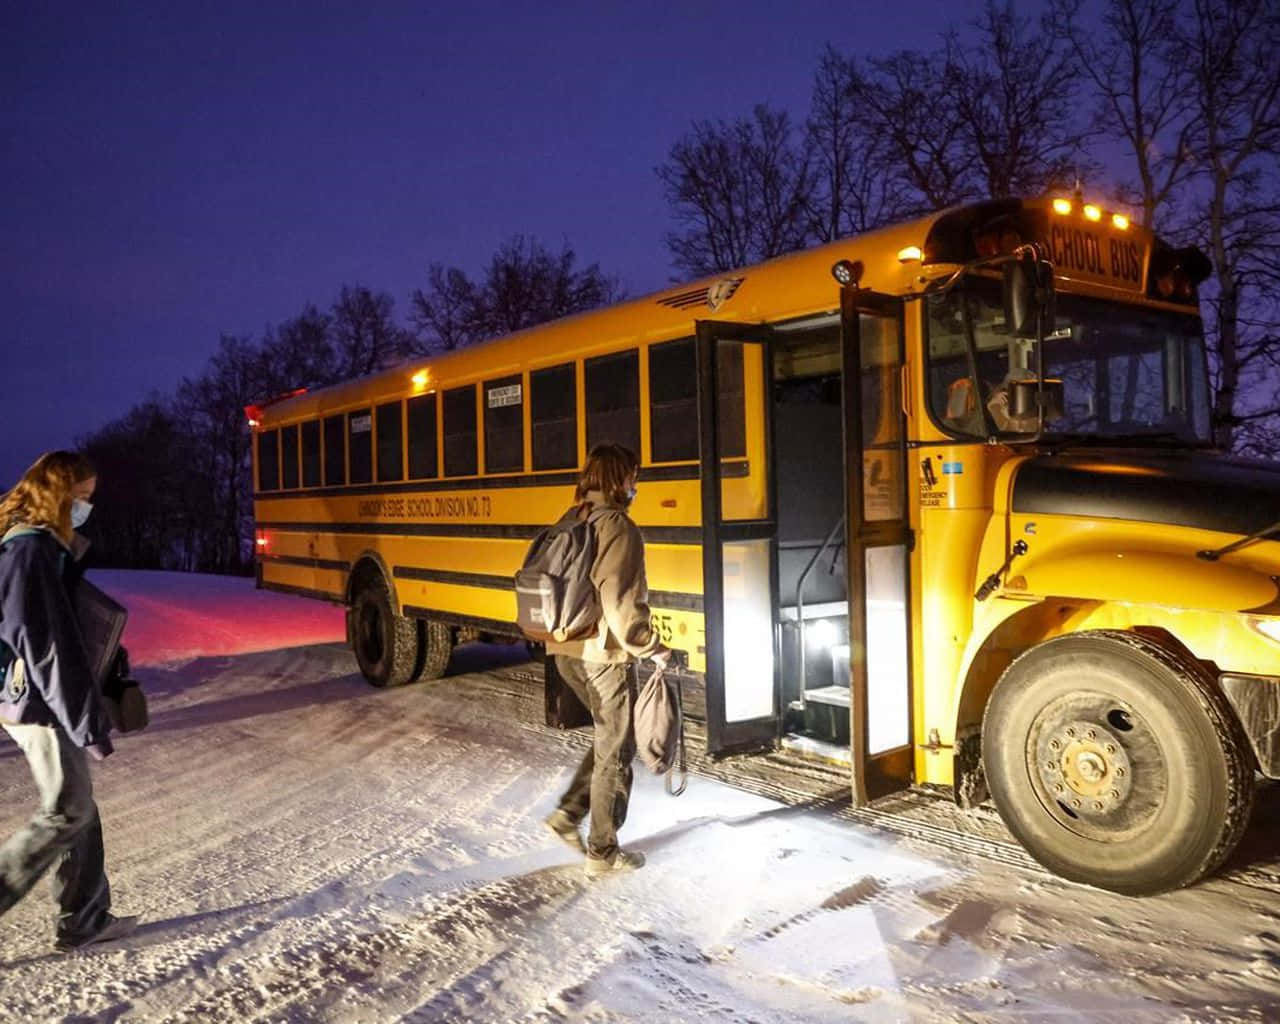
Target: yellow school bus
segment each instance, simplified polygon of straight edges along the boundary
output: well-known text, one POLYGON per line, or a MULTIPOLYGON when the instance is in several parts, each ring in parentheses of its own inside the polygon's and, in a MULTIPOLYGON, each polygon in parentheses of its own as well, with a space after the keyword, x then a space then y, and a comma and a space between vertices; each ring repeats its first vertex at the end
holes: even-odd
POLYGON ((979 202, 252 409, 259 584, 343 603, 358 664, 375 686, 441 676, 456 642, 518 635, 512 578, 534 533, 564 513, 586 451, 608 439, 641 453, 641 484, 631 513, 644 532, 654 625, 705 687, 708 749, 713 753, 777 747, 847 764, 856 803, 917 783, 950 788, 964 807, 990 798, 1016 837, 1046 866, 1069 878, 1136 895, 1182 886, 1215 869, 1235 845, 1249 816, 1255 772, 1280 774, 1280 544, 1270 534, 1280 520, 1280 472, 1212 449, 1208 371, 1195 289, 1208 267, 1198 250, 1173 248, 1121 215, 1069 198, 979 202))

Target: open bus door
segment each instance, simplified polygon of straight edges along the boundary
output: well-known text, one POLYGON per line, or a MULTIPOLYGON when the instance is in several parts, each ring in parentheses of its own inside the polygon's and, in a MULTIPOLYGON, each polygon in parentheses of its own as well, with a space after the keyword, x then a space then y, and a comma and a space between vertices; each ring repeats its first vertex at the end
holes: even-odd
POLYGON ((781 721, 776 643, 776 504, 772 462, 772 331, 765 326, 700 320, 696 326, 703 552, 703 606, 705 626, 707 752, 712 753, 772 745, 778 738, 781 721))
POLYGON ((909 561, 912 539, 908 519, 904 405, 902 391, 904 357, 902 300, 857 287, 856 281, 841 287, 844 434, 847 513, 851 695, 851 740, 853 801, 857 805, 909 786, 912 780, 909 561))

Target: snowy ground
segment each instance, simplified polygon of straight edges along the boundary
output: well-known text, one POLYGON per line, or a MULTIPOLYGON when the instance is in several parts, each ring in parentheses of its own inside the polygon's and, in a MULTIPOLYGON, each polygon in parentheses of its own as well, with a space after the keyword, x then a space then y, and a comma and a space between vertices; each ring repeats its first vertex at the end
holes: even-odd
MULTIPOLYGON (((126 942, 68 956, 50 952, 49 899, 43 887, 0 921, 0 1020, 349 1021, 803 1021, 1276 1020, 1280 1011, 1280 853, 1267 821, 1255 821, 1244 864, 1191 890, 1140 902, 1072 886, 1030 868, 970 853, 982 843, 950 845, 939 829, 908 840, 829 800, 783 803, 698 775, 678 800, 640 772, 624 839, 650 861, 637 873, 587 885, 575 860, 539 826, 582 750, 583 735, 552 732, 537 721, 538 696, 517 684, 513 650, 473 647, 456 659, 463 675, 383 693, 367 687, 340 643, 341 614, 322 603, 253 591, 248 581, 100 572, 99 581, 134 609, 126 639, 150 696, 154 723, 95 771, 116 910, 144 914, 141 930, 126 942)), ((22 758, 7 738, 0 742, 0 836, 18 827, 34 794, 22 758)))

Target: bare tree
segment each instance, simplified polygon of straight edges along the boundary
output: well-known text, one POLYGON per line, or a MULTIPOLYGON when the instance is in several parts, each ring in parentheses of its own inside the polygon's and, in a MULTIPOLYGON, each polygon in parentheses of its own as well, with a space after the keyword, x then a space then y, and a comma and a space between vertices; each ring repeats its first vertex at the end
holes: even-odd
POLYGON ((481 301, 476 287, 464 272, 435 262, 429 267, 427 289, 415 289, 411 295, 410 319, 416 329, 416 348, 420 351, 450 351, 480 339, 481 301))
POLYGON ((972 24, 980 35, 975 44, 965 44, 953 29, 946 37, 944 77, 958 127, 958 148, 981 193, 994 198, 1041 194, 1049 189, 1066 187, 1085 170, 1086 134, 1075 118, 1076 70, 1073 55, 1047 21, 1037 27, 1016 15, 1012 0, 1001 4, 988 0, 980 17, 972 24))
POLYGON ((1068 42, 1074 57, 1074 70, 1088 81, 1096 104, 1094 126, 1100 136, 1124 141, 1124 159, 1132 161, 1133 177, 1121 182, 1116 198, 1141 209, 1144 225, 1161 229, 1161 211, 1181 194, 1193 169, 1190 141, 1196 130, 1197 111, 1190 79, 1191 70, 1176 51, 1181 0, 1105 0, 1099 25, 1086 22, 1083 0, 1056 0, 1053 9, 1054 31, 1068 42))
POLYGON ((1280 6, 1273 0, 1196 0, 1179 37, 1179 56, 1193 71, 1197 126, 1190 140, 1205 198, 1200 221, 1204 242, 1214 266, 1210 327, 1216 353, 1215 434, 1220 445, 1232 447, 1241 424, 1263 424, 1274 427, 1280 403, 1263 397, 1269 377, 1273 392, 1279 358, 1274 296, 1280 265, 1280 97, 1280 6))
POLYGON ((724 271, 804 247, 807 240, 814 176, 805 147, 797 142, 788 114, 758 104, 750 117, 731 122, 701 121, 672 146, 667 161, 656 169, 679 229, 666 237, 674 268, 692 277, 724 271))
POLYGON ((337 357, 332 340, 333 320, 309 304, 299 315, 265 331, 261 347, 263 359, 262 381, 266 397, 301 387, 313 388, 333 382, 337 375, 337 357))
POLYGON ((806 126, 806 144, 814 174, 809 206, 809 234, 824 242, 874 229, 902 218, 911 205, 900 177, 891 173, 885 140, 865 130, 854 98, 858 72, 855 63, 828 46, 815 73, 810 111, 806 126))
POLYGON ((427 289, 416 289, 411 297, 413 323, 417 329, 416 350, 422 352, 451 350, 486 338, 504 335, 615 301, 622 295, 617 280, 602 273, 597 263, 578 269, 576 253, 566 242, 557 254, 534 239, 517 234, 503 244, 490 260, 479 283, 473 282, 461 269, 434 264, 429 268, 427 289))
POLYGON ((409 348, 407 336, 395 323, 392 316, 394 301, 386 292, 375 293, 363 285, 349 286, 344 285, 331 310, 332 321, 331 336, 337 356, 337 370, 340 378, 365 376, 405 356, 409 348))

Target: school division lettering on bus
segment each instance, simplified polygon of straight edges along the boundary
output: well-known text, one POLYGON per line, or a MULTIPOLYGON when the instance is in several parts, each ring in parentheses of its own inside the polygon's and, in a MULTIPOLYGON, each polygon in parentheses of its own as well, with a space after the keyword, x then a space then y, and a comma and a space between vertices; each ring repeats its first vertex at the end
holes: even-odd
POLYGON ((439 496, 379 498, 360 500, 358 507, 358 516, 363 519, 485 519, 492 517, 492 504, 489 495, 471 495, 467 496, 439 496))

